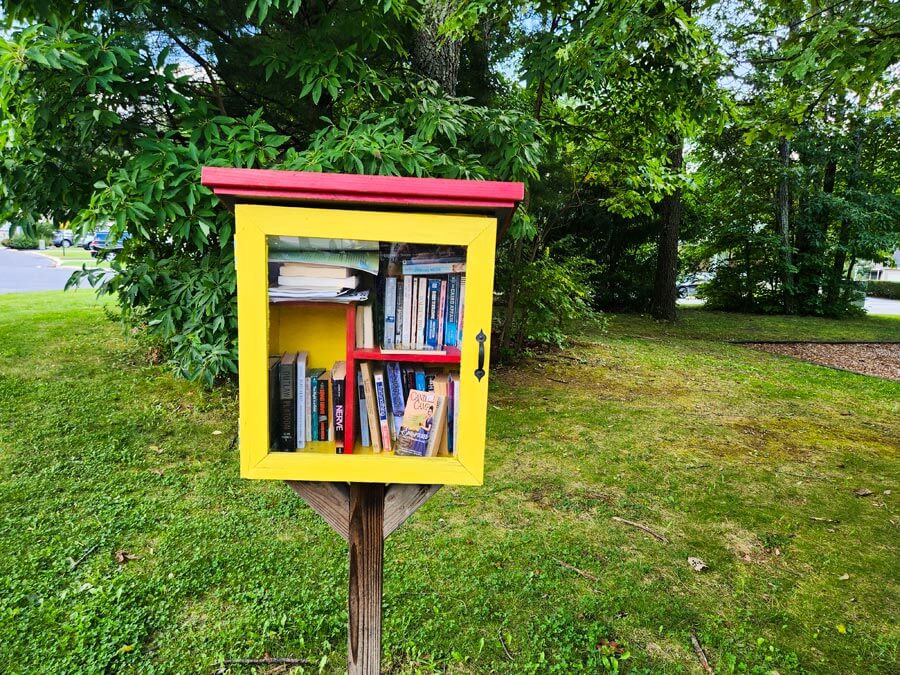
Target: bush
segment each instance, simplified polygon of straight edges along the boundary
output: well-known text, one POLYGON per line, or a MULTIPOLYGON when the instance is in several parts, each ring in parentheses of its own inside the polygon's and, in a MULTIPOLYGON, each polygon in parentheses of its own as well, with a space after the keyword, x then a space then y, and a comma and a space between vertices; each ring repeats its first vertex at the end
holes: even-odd
POLYGON ((889 299, 900 300, 900 282, 880 281, 869 281, 867 287, 866 294, 871 297, 884 298, 889 299))
POLYGON ((38 238, 28 236, 24 234, 17 234, 9 240, 7 245, 11 248, 21 250, 38 249, 38 238))

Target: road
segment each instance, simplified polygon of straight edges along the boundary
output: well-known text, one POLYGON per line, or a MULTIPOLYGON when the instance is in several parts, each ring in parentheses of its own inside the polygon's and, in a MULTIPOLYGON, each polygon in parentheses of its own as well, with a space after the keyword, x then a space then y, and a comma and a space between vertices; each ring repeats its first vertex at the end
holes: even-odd
POLYGON ((62 290, 74 270, 56 267, 51 259, 31 252, 0 248, 0 294, 4 294, 35 291, 62 290))
POLYGON ((867 297, 865 301, 865 308, 868 314, 873 315, 885 315, 900 316, 900 301, 880 298, 867 297))

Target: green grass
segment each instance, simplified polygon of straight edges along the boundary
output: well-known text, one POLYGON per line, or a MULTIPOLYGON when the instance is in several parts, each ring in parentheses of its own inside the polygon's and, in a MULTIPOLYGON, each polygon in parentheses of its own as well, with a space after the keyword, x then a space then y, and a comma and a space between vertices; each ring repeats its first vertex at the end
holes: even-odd
POLYGON ((107 268, 110 266, 108 261, 98 261, 91 256, 90 252, 80 247, 56 248, 51 246, 45 250, 38 252, 58 260, 61 266, 66 267, 81 268, 83 264, 87 263, 89 267, 100 267, 107 268))
MULTIPOLYGON (((726 339, 897 339, 900 321, 880 318, 845 322, 757 317, 689 311, 675 328, 637 317, 614 317, 607 334, 582 334, 572 349, 492 372, 484 487, 443 489, 387 541, 383 665, 392 672, 598 672, 598 643, 610 639, 628 647, 630 672, 700 672, 690 633, 701 641, 716 672, 889 673, 898 667, 900 384, 841 372, 728 344, 726 339), (613 515, 640 522, 667 536, 669 544, 613 520, 613 515), (697 574, 685 560, 700 556, 710 568, 697 574), (868 498, 853 496, 860 486, 874 491, 868 498)), ((207 392, 146 363, 146 350, 108 319, 89 291, 0 297, 0 671, 36 673, 113 672, 210 673, 221 658, 257 658, 267 654, 326 659, 325 672, 341 672, 345 655, 347 561, 345 545, 285 485, 238 479, 235 402, 228 391, 207 392), (113 555, 118 549, 140 557, 120 566, 113 555)))

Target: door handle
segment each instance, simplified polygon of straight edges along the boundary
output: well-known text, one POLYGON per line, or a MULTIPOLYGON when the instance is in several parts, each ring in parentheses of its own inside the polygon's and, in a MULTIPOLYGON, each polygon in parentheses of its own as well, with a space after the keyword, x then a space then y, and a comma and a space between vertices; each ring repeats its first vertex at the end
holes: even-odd
POLYGON ((473 373, 479 382, 486 374, 484 369, 485 351, 484 347, 487 337, 481 329, 475 338, 479 345, 478 358, 478 367, 473 373))

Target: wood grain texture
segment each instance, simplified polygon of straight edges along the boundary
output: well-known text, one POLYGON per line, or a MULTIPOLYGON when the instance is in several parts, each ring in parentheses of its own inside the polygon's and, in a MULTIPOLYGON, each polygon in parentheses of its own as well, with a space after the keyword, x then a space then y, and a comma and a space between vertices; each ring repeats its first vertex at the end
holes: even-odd
POLYGON ((384 484, 354 483, 350 485, 349 551, 348 640, 348 674, 353 675, 378 675, 380 671, 382 607, 383 573, 383 542, 385 495, 384 484))
POLYGON ((437 484, 392 484, 386 489, 384 508, 384 524, 383 535, 385 539, 399 527, 421 506, 440 489, 441 485, 437 484))
POLYGON ((349 541, 350 490, 347 484, 335 482, 286 481, 288 485, 346 541, 349 541))

